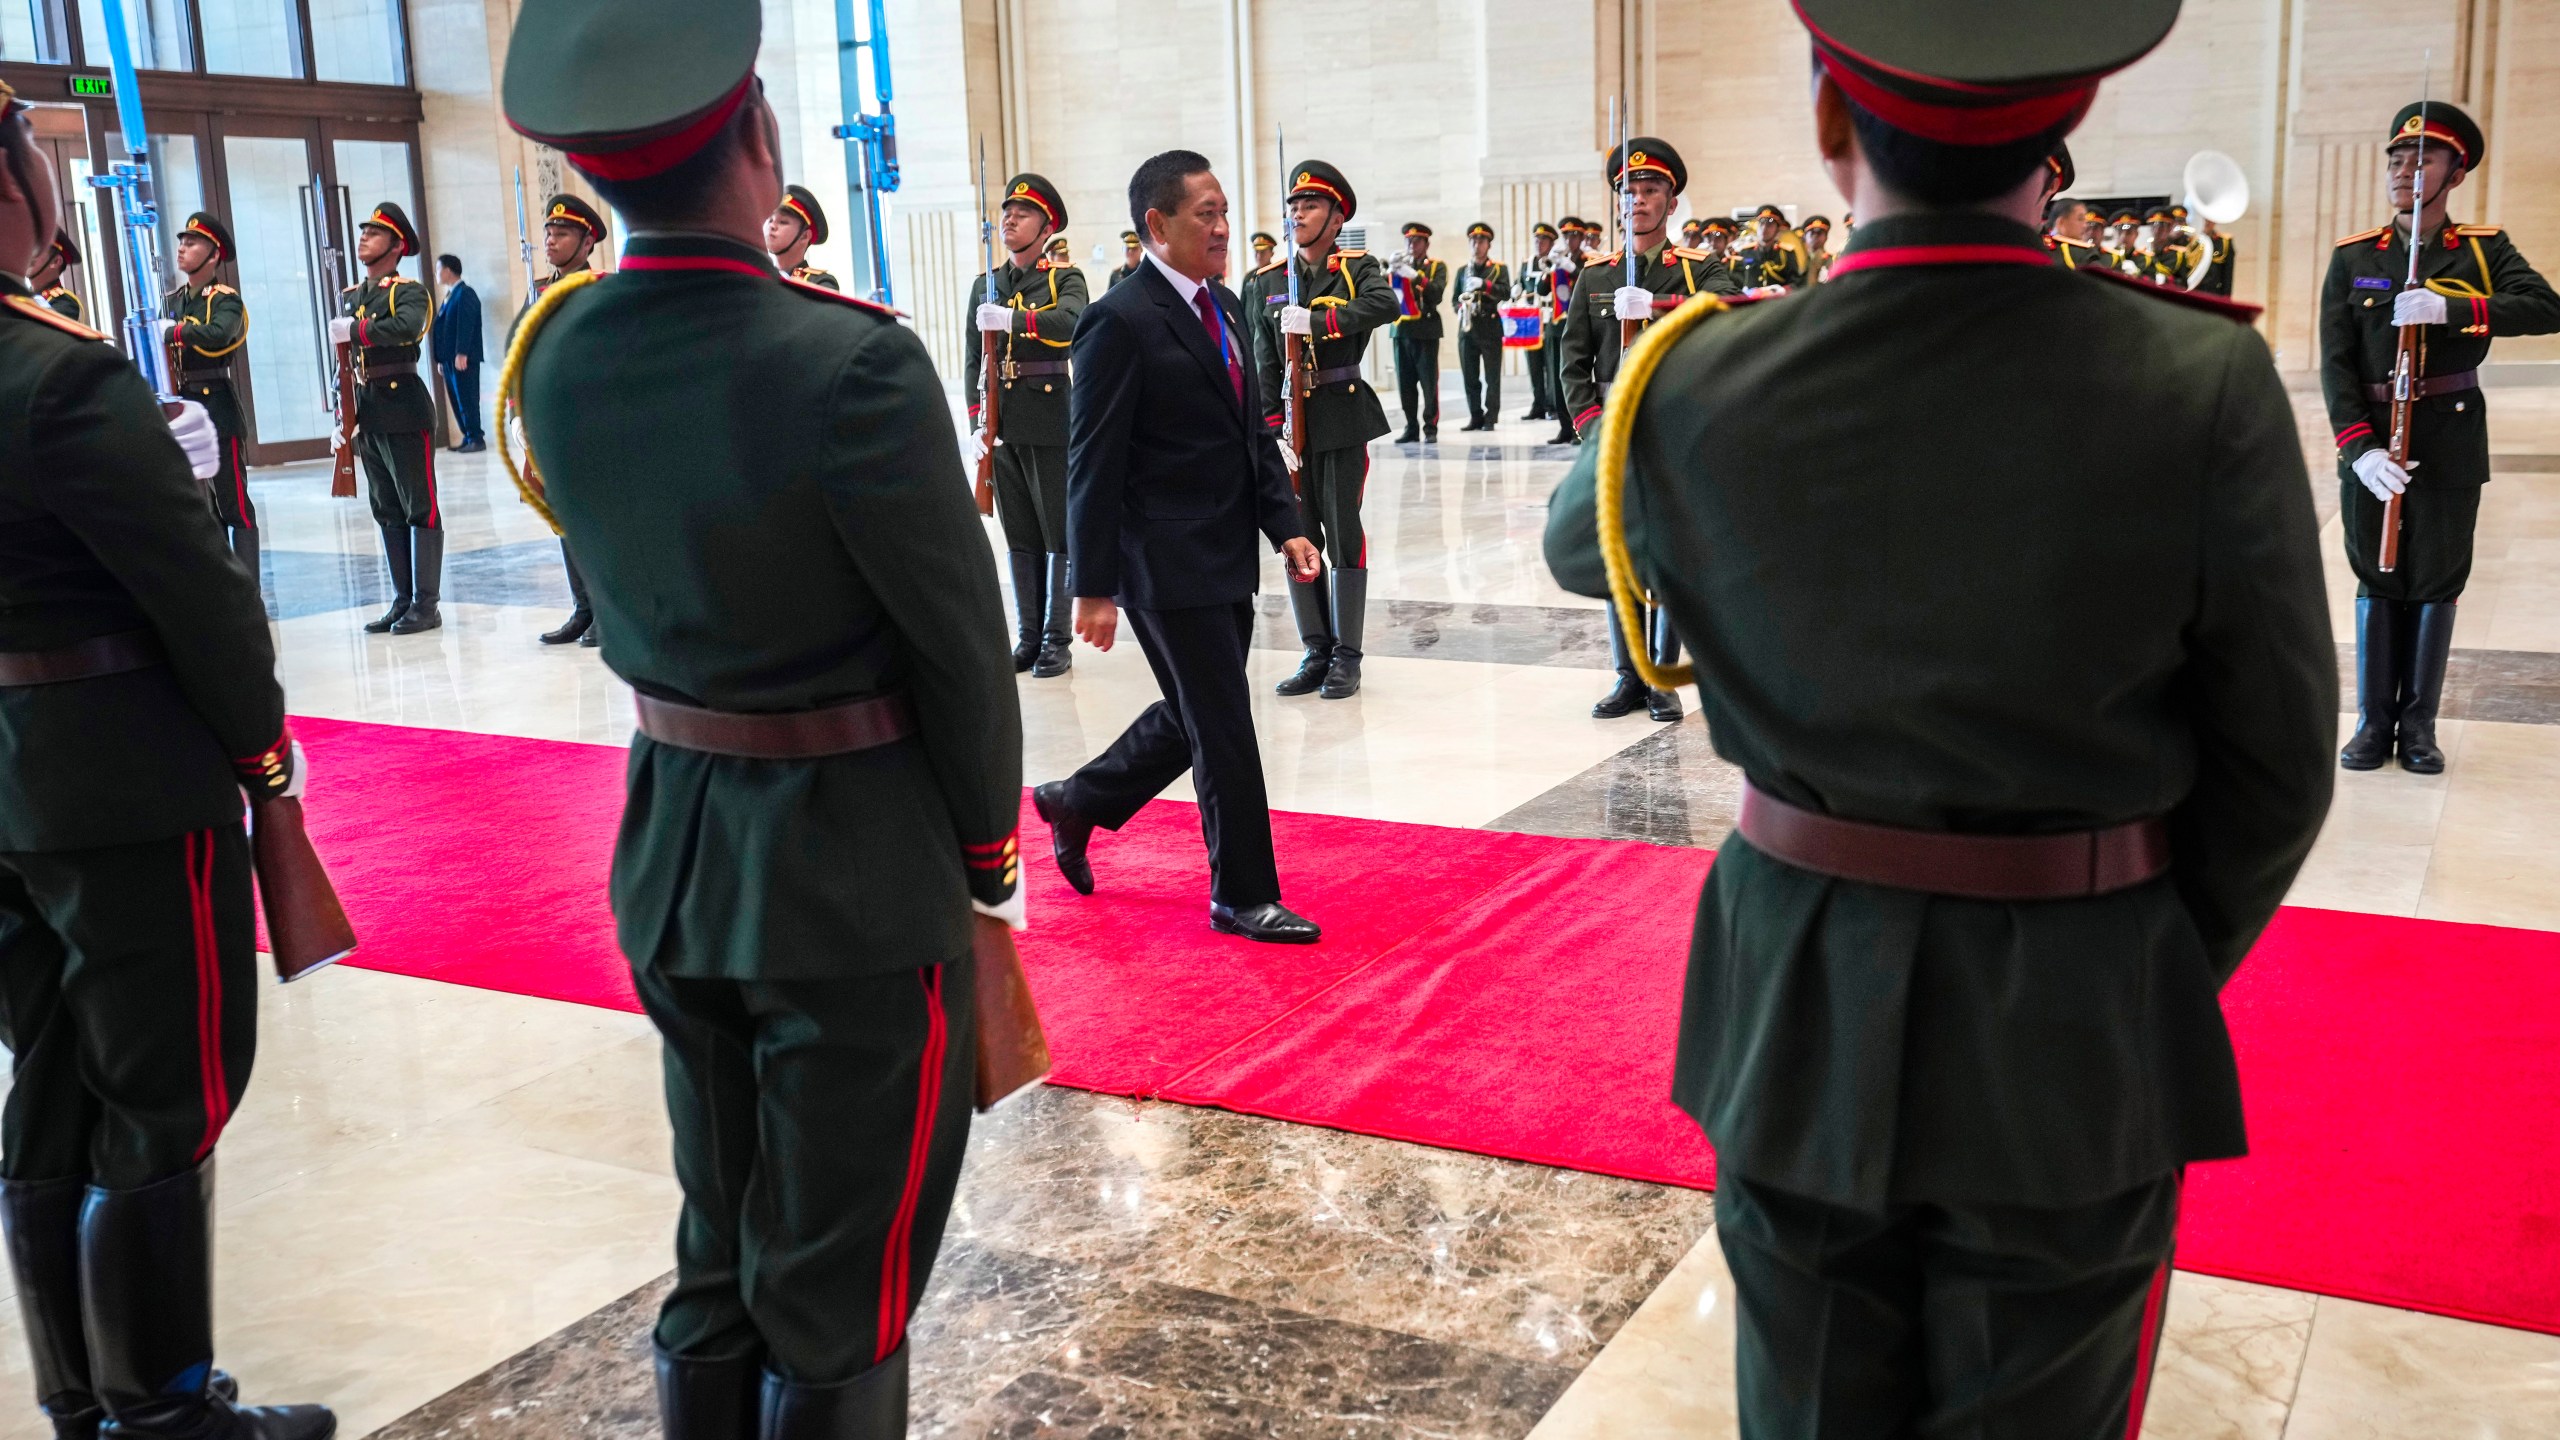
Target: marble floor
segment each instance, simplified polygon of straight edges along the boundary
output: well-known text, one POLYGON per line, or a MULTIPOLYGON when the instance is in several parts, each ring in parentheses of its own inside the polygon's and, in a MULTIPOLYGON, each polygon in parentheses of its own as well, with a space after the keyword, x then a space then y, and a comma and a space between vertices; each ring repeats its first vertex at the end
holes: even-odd
MULTIPOLYGON (((1720 1437, 1734 1434, 1729 1290, 1708 1195, 1210 1111, 1045 1089, 980 1123, 947 1244, 917 1324, 916 1435, 960 1437, 1720 1437)), ((351 1437, 625 1440, 654 1433, 645 1331, 667 1277, 675 1199, 652 1033, 640 1017, 341 969, 289 989, 267 987, 259 1071, 220 1156, 221 1352, 252 1398, 328 1400, 351 1437)), ((1739 784, 1699 723, 1587 717, 1607 678, 1599 610, 1556 589, 1538 558, 1546 496, 1572 459, 1542 422, 1460 437, 1435 447, 1375 446, 1367 509, 1375 567, 1367 688, 1352 701, 1259 699, 1256 714, 1275 806, 1358 816, 1712 847, 1730 827, 1739 784)), ((2349 774, 2294 902, 2560 931, 2560 385, 2492 393, 2498 481, 2488 489, 2446 711, 2446 775, 2349 774)), ((450 552, 445 629, 399 640, 360 633, 385 591, 369 517, 307 465, 258 473, 269 593, 291 705, 300 714, 620 744, 631 730, 630 696, 589 651, 534 643, 566 607, 554 544, 488 456, 442 460, 450 552)), ((2560 1339, 2192 1274, 2176 1283, 2147 1435, 2180 1440, 2560 1437, 2560 1339)), ((1050 681, 1021 680, 1030 779, 1068 772, 1154 697, 1142 658, 1127 646, 1050 681)), ((0 1440, 38 1437, 15 1306, 0 1308, 0 1440)), ((2350 603, 2320 415, 2300 396, 2341 636, 2350 603)), ((1253 669, 1267 683, 1295 663, 1274 570, 1253 669)), ((312 804, 364 777, 317 775, 312 804)))

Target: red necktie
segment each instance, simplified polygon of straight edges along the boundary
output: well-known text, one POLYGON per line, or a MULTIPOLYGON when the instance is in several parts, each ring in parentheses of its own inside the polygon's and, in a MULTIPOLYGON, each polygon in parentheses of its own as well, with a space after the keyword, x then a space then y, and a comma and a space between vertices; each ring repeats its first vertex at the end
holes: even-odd
POLYGON ((1223 328, 1214 307, 1214 302, 1205 283, 1195 292, 1195 305, 1214 347, 1221 351, 1239 408, 1243 403, 1243 375, 1239 362, 1224 342, 1223 328))

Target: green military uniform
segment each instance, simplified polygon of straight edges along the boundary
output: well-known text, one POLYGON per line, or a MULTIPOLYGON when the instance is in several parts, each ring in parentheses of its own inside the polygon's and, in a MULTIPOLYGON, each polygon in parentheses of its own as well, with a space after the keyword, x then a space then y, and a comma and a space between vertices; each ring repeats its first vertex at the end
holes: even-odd
MULTIPOLYGON (((1547 443, 1561 445, 1578 444, 1580 437, 1566 403, 1563 375, 1564 339, 1579 285, 1589 266, 1588 250, 1577 257, 1569 246, 1559 257, 1557 267, 1543 280, 1542 342, 1539 353, 1546 373, 1549 409, 1558 423, 1558 433, 1547 443)), ((1598 228, 1577 217, 1567 216, 1558 225, 1569 236, 1592 236, 1598 228)))
MULTIPOLYGON (((602 215, 582 197, 562 191, 546 203, 542 224, 547 242, 553 227, 583 232, 587 237, 577 258, 534 280, 523 310, 519 311, 509 328, 509 344, 535 302, 565 278, 590 272, 593 247, 602 243, 608 228, 602 215)), ((561 540, 561 556, 573 610, 561 625, 538 636, 539 643, 546 645, 576 644, 584 648, 599 648, 602 634, 594 622, 592 602, 583 575, 565 537, 561 540)))
MULTIPOLYGON (((2238 1078, 2216 995, 2277 909, 2327 811, 2336 683, 2312 510, 2287 393, 2244 307, 2053 273, 2035 230, 1987 211, 1917 209, 1866 220, 1824 284, 1780 301, 1678 318, 1647 390, 1612 397, 1610 428, 1632 420, 1624 491, 1626 555, 1694 647, 1709 735, 1751 788, 1699 899, 1673 1093, 1717 1149, 1719 1236, 1736 1280, 1741 1436, 1929 1435, 2114 1440, 2137 1433, 2165 1296, 2181 1166, 2245 1149, 2238 1078), (2058 862, 2032 882, 1999 874, 1948 836, 2005 836, 2058 862), (2089 344, 2139 362, 2094 388, 2066 356, 2089 344), (2129 822, 2140 862, 2101 868, 2099 832, 2129 822)), ((2030 123, 2070 124, 2096 82, 2166 34, 2177 0, 2134 5, 2114 35, 2091 38, 2078 14, 2017 3, 2002 23, 2003 59, 1969 56, 1964 88, 1927 101, 1946 28, 1979 11, 1952 0, 1800 0, 1826 77, 1821 104, 1885 94, 1942 125, 1981 128, 2015 65, 2030 123)), ((1598 455, 1589 447, 1550 509, 1548 561, 1569 590, 1607 593, 1595 523, 1598 455)), ((1882 179, 1925 204, 1935 175, 1924 148, 1882 179)))
MULTIPOLYGON (((2174 238, 2166 241, 2155 239, 2153 250, 2135 258, 2137 276, 2158 285, 2183 288, 2196 257, 2186 246, 2175 243, 2174 238)), ((2180 216, 2166 207, 2156 207, 2145 216, 2146 224, 2175 223, 2180 216)))
MULTIPOLYGON (((1619 369, 1622 336, 1620 320, 1614 309, 1616 290, 1630 284, 1653 292, 1657 315, 1695 294, 1735 295, 1740 290, 1723 263, 1708 251, 1672 246, 1665 241, 1638 255, 1632 282, 1623 251, 1591 257, 1577 284, 1572 312, 1565 325, 1562 373, 1566 411, 1586 443, 1594 439, 1605 396, 1619 369)), ((1613 668, 1617 677, 1611 691, 1592 708, 1595 718, 1618 718, 1642 708, 1656 722, 1676 722, 1683 714, 1677 694, 1644 685, 1632 657, 1633 645, 1613 610, 1610 617, 1613 668)), ((1610 155, 1605 175, 1614 190, 1628 183, 1629 174, 1654 176, 1668 181, 1675 196, 1686 188, 1685 162, 1666 141, 1636 136, 1610 155)), ((1680 643, 1667 612, 1655 608, 1643 616, 1644 644, 1661 666, 1676 663, 1680 643)), ((1731 224, 1716 218, 1703 227, 1709 233, 1731 224)))
MULTIPOLYGON (((1143 256, 1128 260, 1110 272, 1106 282, 1106 292, 1134 276, 1143 262, 1143 256)), ((1121 237, 1124 247, 1137 247, 1141 242, 1141 237, 1134 231, 1123 231, 1121 237)))
POLYGON ((15 1059, 0 1147, 0 1212, 33 1366, 34 1398, 65 1438, 93 1434, 104 1417, 127 1434, 204 1436, 208 1440, 325 1440, 334 1423, 320 1407, 238 1411, 228 1379, 212 1371, 211 1157, 248 1084, 256 1043, 255 923, 242 797, 287 794, 293 765, 270 637, 256 582, 234 557, 146 381, 104 337, 56 314, 14 276, 0 275, 0 443, 14 459, 0 470, 0 1038, 15 1059))
POLYGON ((1784 244, 1786 219, 1783 210, 1776 206, 1763 204, 1755 213, 1754 223, 1765 217, 1775 218, 1782 228, 1778 243, 1763 247, 1756 241, 1727 260, 1727 268, 1738 285, 1745 290, 1777 289, 1791 290, 1806 282, 1805 262, 1800 254, 1784 244))
POLYGON ((2227 298, 2233 293, 2236 252, 2235 242, 2229 235, 2209 234, 2200 238, 2210 259, 2201 278, 2196 279, 2191 288, 2201 293, 2227 298))
MULTIPOLYGON (((167 293, 162 302, 163 315, 172 325, 170 343, 178 354, 178 373, 172 377, 179 394, 202 405, 215 425, 220 445, 220 470, 206 483, 218 518, 229 531, 232 546, 254 578, 259 574, 259 541, 255 506, 248 489, 245 460, 246 422, 233 386, 232 365, 247 341, 248 319, 243 299, 235 288, 212 280, 209 266, 202 285, 190 280, 167 293)), ((216 267, 234 259, 234 247, 226 227, 207 212, 191 214, 180 233, 195 235, 214 247, 216 267)))
POLYGON ((2073 270, 2086 269, 2113 270, 2117 268, 2110 254, 2090 244, 2055 235, 2047 235, 2044 240, 2052 264, 2059 268, 2073 270))
MULTIPOLYGON (((1439 310, 1450 282, 1446 263, 1426 255, 1419 262, 1400 254, 1390 269, 1391 284, 1400 302, 1400 314, 1393 324, 1394 361, 1405 426, 1398 443, 1436 442, 1439 408, 1438 354, 1444 326, 1439 310)), ((1403 236, 1430 239, 1431 227, 1415 221, 1403 227, 1403 236)))
POLYGON ((586 571, 609 665, 637 691, 641 718, 609 887, 619 940, 666 1050, 667 1095, 683 1197, 675 1283, 655 1326, 663 1428, 675 1440, 867 1440, 906 1433, 907 1322, 930 1274, 966 1147, 975 1045, 972 904, 1016 913, 1022 734, 1000 632, 1000 598, 937 376, 921 342, 885 308, 784 281, 752 237, 694 233, 703 196, 759 178, 740 148, 677 171, 731 127, 773 125, 752 73, 761 28, 754 0, 525 0, 509 47, 503 104, 514 129, 565 152, 632 224, 620 271, 553 297, 544 324, 523 329, 510 353, 539 490, 586 571))
POLYGON ((85 308, 79 295, 61 282, 60 277, 65 270, 81 263, 80 251, 67 235, 58 233, 50 246, 55 278, 53 283, 42 289, 37 297, 62 316, 85 323, 85 308))
MULTIPOLYGON (((794 184, 785 186, 785 196, 778 210, 796 216, 810 245, 825 244, 829 237, 829 224, 824 210, 813 193, 804 187, 794 184)), ((790 279, 834 291, 841 291, 839 280, 829 272, 806 263, 804 249, 802 261, 790 267, 785 273, 790 279)))
POLYGON ((434 410, 430 387, 418 374, 419 347, 432 325, 433 305, 426 286, 396 270, 397 260, 418 253, 419 238, 399 205, 383 201, 360 225, 396 236, 393 266, 342 292, 362 382, 357 408, 357 452, 367 478, 370 508, 382 536, 394 594, 390 608, 364 628, 373 633, 411 634, 438 628, 444 537, 435 469, 434 410))
MULTIPOLYGON (((1499 419, 1503 328, 1499 307, 1510 300, 1514 291, 1508 267, 1496 260, 1481 264, 1471 261, 1460 268, 1452 287, 1458 324, 1458 359, 1471 418, 1466 430, 1490 431, 1499 419)), ((1493 239, 1492 227, 1479 221, 1468 228, 1468 239, 1493 239)))
POLYGON ((1553 287, 1559 256, 1552 247, 1560 238, 1558 227, 1540 221, 1532 226, 1533 241, 1544 240, 1551 246, 1547 254, 1524 261, 1519 277, 1518 293, 1524 302, 1537 304, 1540 311, 1540 343, 1524 354, 1524 367, 1530 378, 1532 405, 1522 419, 1532 421, 1554 418, 1561 407, 1551 390, 1549 362, 1556 338, 1551 333, 1553 287))
MULTIPOLYGON (((998 440, 992 467, 998 517, 1005 537, 1016 607, 1015 671, 1052 679, 1071 668, 1073 594, 1066 550, 1066 452, 1072 376, 1068 351, 1089 296, 1082 272, 1066 259, 1043 257, 1026 268, 1007 260, 996 266, 992 296, 985 273, 972 279, 966 307, 973 316, 982 303, 1002 305, 1014 312, 1000 345, 998 440)), ((1002 204, 1028 206, 1052 231, 1067 223, 1064 199, 1045 177, 1025 172, 1008 183, 1002 204)), ((972 425, 982 429, 983 345, 966 345, 964 386, 972 425)))
MULTIPOLYGON (((2411 407, 2408 486, 2401 498, 2397 565, 2386 573, 2378 557, 2385 506, 2357 477, 2357 461, 2389 450, 2399 329, 2394 323, 2396 297, 2411 277, 2406 216, 2337 242, 2322 290, 2320 320, 2322 389, 2337 448, 2343 539, 2357 581, 2359 728, 2341 758, 2350 769, 2376 769, 2398 749, 2401 765, 2420 773, 2438 773, 2445 762, 2433 734, 2459 601, 2470 572, 2481 487, 2490 479, 2486 400, 2476 377, 2495 337, 2560 332, 2560 297, 2497 225, 2442 224, 2420 246, 2416 274, 2419 284, 2443 299, 2445 322, 2419 327, 2417 395, 2411 407)), ((2485 156, 2485 137, 2465 113, 2441 102, 2404 108, 2393 127, 2390 149, 2423 143, 2451 149, 2466 176, 2485 156)))
MULTIPOLYGON (((1310 348, 1304 393, 1306 456, 1295 479, 1301 528, 1329 561, 1329 575, 1287 586, 1305 652, 1298 670, 1275 685, 1278 694, 1294 696, 1320 690, 1327 698, 1347 698, 1358 691, 1365 648, 1366 542, 1361 511, 1369 465, 1367 443, 1391 429, 1381 402, 1361 370, 1371 335, 1400 314, 1399 299, 1382 263, 1363 250, 1331 249, 1319 270, 1292 247, 1286 260, 1276 260, 1245 278, 1240 295, 1257 364, 1265 424, 1285 446, 1285 340, 1278 317, 1289 301, 1293 266, 1299 306, 1309 310, 1310 348)), ((1339 169, 1319 159, 1297 164, 1286 201, 1309 197, 1330 201, 1344 222, 1356 214, 1357 193, 1339 169)))

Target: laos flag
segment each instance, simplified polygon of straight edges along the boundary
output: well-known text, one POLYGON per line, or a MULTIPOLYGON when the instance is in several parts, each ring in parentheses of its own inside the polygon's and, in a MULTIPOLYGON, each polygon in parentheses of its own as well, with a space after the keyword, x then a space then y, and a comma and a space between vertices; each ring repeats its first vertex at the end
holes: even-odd
POLYGON ((1537 304, 1526 304, 1504 304, 1499 310, 1502 326, 1502 344, 1505 349, 1535 350, 1542 346, 1541 310, 1537 304))

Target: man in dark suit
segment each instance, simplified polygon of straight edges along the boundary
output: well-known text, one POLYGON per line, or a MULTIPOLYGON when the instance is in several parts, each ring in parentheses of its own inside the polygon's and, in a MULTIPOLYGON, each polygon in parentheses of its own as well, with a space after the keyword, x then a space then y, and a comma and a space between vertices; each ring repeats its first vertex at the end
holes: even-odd
POLYGON ((1100 652, 1113 647, 1122 605, 1164 695, 1099 756, 1070 777, 1034 790, 1061 872, 1082 895, 1095 888, 1086 849, 1095 826, 1116 830, 1187 769, 1192 772, 1211 862, 1213 928, 1263 942, 1314 943, 1319 927, 1282 906, 1246 670, 1259 576, 1256 531, 1287 556, 1293 583, 1312 583, 1321 571, 1317 550, 1302 532, 1284 461, 1261 421, 1255 363, 1238 297, 1221 285, 1230 237, 1226 198, 1205 157, 1177 149, 1146 160, 1130 181, 1130 211, 1147 244, 1134 275, 1086 309, 1074 341, 1068 458, 1068 530, 1077 635, 1100 652))
POLYGON ((486 449, 477 394, 484 361, 484 340, 481 305, 473 287, 464 280, 461 262, 456 255, 439 255, 438 270, 445 297, 434 319, 431 336, 432 356, 454 406, 454 412, 463 431, 458 453, 475 453, 486 449))

